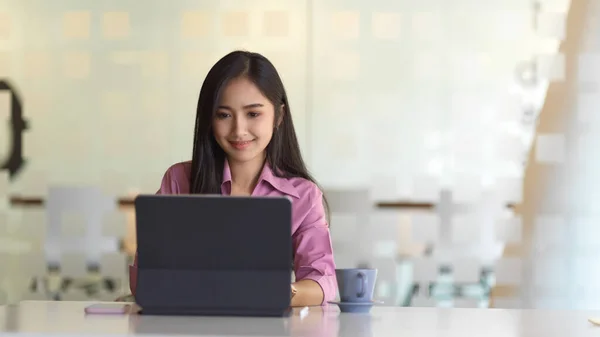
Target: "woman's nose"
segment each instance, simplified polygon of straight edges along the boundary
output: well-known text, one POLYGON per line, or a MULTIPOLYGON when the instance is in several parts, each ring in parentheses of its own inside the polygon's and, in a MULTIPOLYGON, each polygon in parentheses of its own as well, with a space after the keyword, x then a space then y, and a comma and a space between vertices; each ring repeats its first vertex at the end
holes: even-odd
POLYGON ((237 117, 235 118, 234 119, 234 123, 233 130, 236 135, 245 135, 247 132, 247 121, 242 117, 237 117))

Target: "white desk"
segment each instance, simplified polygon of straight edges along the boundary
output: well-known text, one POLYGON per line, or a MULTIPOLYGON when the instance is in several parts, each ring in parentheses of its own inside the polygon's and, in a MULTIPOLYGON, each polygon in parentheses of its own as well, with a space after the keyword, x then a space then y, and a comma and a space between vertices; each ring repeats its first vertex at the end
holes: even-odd
POLYGON ((462 309, 375 307, 370 314, 341 314, 335 306, 310 308, 308 316, 301 318, 297 309, 289 318, 180 317, 129 315, 85 315, 83 309, 92 302, 23 302, 17 306, 0 307, 0 336, 122 336, 131 335, 174 336, 324 336, 362 337, 367 336, 421 337, 464 336, 559 337, 600 336, 600 329, 587 321, 588 317, 600 317, 600 312, 536 311, 532 310, 462 309))

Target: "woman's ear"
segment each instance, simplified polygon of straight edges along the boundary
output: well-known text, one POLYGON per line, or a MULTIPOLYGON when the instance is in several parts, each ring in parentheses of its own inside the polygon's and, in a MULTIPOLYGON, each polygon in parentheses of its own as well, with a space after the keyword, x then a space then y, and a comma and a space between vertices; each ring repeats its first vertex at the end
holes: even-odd
POLYGON ((280 107, 280 112, 278 120, 276 122, 275 127, 276 129, 279 128, 283 121, 284 116, 285 112, 285 106, 283 103, 280 107))

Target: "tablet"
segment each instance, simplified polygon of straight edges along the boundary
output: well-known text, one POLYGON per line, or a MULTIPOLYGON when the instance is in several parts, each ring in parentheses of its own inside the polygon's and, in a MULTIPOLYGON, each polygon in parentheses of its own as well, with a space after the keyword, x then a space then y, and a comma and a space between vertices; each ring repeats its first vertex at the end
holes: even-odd
POLYGON ((135 199, 138 266, 136 293, 136 301, 142 308, 142 313, 228 315, 279 316, 289 312, 290 296, 292 250, 291 235, 292 207, 291 200, 286 197, 241 197, 214 195, 140 195, 135 199))

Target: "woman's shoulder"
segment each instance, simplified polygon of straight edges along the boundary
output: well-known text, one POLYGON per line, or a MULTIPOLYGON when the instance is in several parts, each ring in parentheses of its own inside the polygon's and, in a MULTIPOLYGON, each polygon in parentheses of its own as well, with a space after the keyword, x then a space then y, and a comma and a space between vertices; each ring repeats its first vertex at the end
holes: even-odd
POLYGON ((183 162, 179 162, 172 165, 167 169, 162 179, 161 186, 157 194, 189 194, 190 179, 191 165, 191 161, 185 161, 183 162))
POLYGON ((192 161, 183 161, 183 162, 179 162, 172 165, 168 168, 165 174, 177 175, 181 175, 183 174, 189 177, 191 170, 192 161))
POLYGON ((293 212, 295 221, 293 230, 296 234, 304 231, 304 230, 316 227, 327 227, 327 218, 324 200, 324 194, 318 184, 312 180, 299 177, 288 178, 289 183, 293 185, 297 193, 298 197, 293 199, 293 212))
POLYGON ((288 183, 293 186, 298 195, 301 199, 305 199, 306 202, 310 204, 316 202, 320 202, 323 194, 319 186, 314 182, 308 179, 300 177, 294 177, 290 178, 287 178, 288 183))

